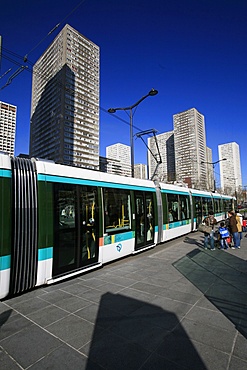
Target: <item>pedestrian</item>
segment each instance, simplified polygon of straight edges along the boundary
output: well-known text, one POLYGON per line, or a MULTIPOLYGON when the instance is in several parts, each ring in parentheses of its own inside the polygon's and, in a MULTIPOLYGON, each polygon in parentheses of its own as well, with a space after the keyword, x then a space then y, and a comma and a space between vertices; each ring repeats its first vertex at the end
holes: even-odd
POLYGON ((210 226, 212 230, 211 229, 210 233, 204 233, 204 248, 207 249, 208 249, 208 245, 210 244, 210 246, 211 250, 215 250, 214 241, 214 226, 217 222, 218 221, 214 218, 214 214, 213 211, 209 211, 209 213, 207 217, 205 218, 203 222, 208 226, 210 226))
POLYGON ((228 249, 228 245, 227 238, 229 238, 230 234, 229 235, 229 231, 225 225, 223 221, 222 223, 221 221, 220 226, 218 230, 220 235, 220 243, 221 247, 220 248, 221 250, 226 249, 228 249))
POLYGON ((245 218, 243 216, 242 226, 244 227, 242 229, 245 233, 247 230, 247 222, 245 218))
POLYGON ((240 246, 239 234, 238 232, 236 216, 234 211, 230 211, 228 212, 229 220, 229 226, 230 232, 233 238, 234 243, 234 247, 233 245, 232 249, 238 248, 239 250, 240 246))
POLYGON ((239 235, 239 246, 241 245, 242 235, 242 225, 243 217, 241 213, 236 210, 235 213, 237 222, 237 226, 239 235))

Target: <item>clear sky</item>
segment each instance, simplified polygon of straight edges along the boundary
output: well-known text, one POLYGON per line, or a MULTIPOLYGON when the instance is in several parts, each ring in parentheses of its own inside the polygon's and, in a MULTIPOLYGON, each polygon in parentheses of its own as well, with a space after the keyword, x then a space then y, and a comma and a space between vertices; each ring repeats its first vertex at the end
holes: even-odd
MULTIPOLYGON (((0 77, 12 67, 11 71, 0 79, 0 89, 4 86, 9 78, 16 72, 21 65, 30 67, 14 77, 10 85, 0 91, 0 100, 13 104, 18 106, 15 155, 29 152, 29 130, 31 95, 31 66, 45 50, 65 24, 69 24, 100 47, 100 74, 101 78, 100 91, 100 154, 105 156, 105 146, 119 142, 130 145, 129 118, 126 112, 117 112, 118 119, 106 112, 111 107, 124 107, 132 105, 154 88, 159 91, 158 95, 145 99, 138 107, 134 115, 134 134, 141 130, 156 129, 159 134, 173 129, 173 114, 195 107, 205 117, 206 136, 207 144, 213 151, 213 161, 218 161, 218 144, 233 142, 239 143, 243 186, 247 184, 247 162, 246 158, 247 124, 247 1, 240 0, 71 0, 2 0, 0 11, 0 31, 3 47, 0 77), (47 34, 60 22, 59 26, 51 35, 47 34), (28 54, 28 62, 24 63, 23 57, 28 54)), ((146 149, 141 139, 134 139, 135 163, 146 163, 146 149)), ((215 165, 217 186, 219 179, 219 166, 215 165)))

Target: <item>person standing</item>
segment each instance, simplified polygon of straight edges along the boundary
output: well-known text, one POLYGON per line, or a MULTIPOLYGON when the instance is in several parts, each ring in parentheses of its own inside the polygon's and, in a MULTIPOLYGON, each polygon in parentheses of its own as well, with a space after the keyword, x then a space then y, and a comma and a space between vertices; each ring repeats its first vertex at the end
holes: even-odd
POLYGON ((247 222, 245 218, 246 217, 243 217, 242 226, 243 233, 244 232, 246 232, 247 230, 247 222))
POLYGON ((238 248, 239 250, 240 246, 240 242, 239 235, 238 231, 237 224, 236 216, 234 211, 230 211, 228 214, 229 218, 229 226, 230 232, 233 238, 234 244, 235 245, 231 248, 233 249, 238 248))
POLYGON ((220 226, 218 230, 220 235, 220 243, 221 247, 220 248, 221 250, 226 249, 228 249, 228 244, 227 239, 229 236, 230 235, 228 230, 223 221, 222 223, 221 221, 220 226))
POLYGON ((210 226, 212 230, 211 229, 210 234, 208 233, 204 233, 204 248, 207 249, 209 244, 210 244, 210 246, 211 250, 215 250, 214 241, 214 226, 217 222, 218 221, 214 218, 214 214, 213 211, 209 211, 209 215, 205 218, 203 222, 208 226, 210 226))
POLYGON ((242 227, 243 217, 241 213, 237 211, 235 213, 237 222, 237 226, 239 235, 239 246, 241 245, 242 235, 242 227))

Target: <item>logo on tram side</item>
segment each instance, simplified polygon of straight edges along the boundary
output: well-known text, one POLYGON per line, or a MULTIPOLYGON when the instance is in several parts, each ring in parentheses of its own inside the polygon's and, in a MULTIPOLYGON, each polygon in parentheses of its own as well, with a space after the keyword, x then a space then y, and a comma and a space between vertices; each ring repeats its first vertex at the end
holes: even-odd
POLYGON ((120 242, 116 247, 117 251, 120 252, 122 248, 122 244, 120 242))

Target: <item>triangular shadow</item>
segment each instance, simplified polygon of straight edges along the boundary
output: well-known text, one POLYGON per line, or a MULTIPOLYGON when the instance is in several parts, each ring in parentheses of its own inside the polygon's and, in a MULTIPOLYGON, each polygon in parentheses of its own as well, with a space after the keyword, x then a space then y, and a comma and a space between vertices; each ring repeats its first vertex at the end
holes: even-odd
POLYGON ((195 249, 179 260, 172 264, 174 267, 199 289, 204 293, 205 297, 219 309, 235 326, 240 333, 247 338, 247 276, 246 269, 247 265, 246 261, 223 251, 217 250, 213 252, 205 250, 195 249))
POLYGON ((207 369, 190 339, 182 327, 176 315, 172 312, 167 311, 158 306, 135 299, 130 296, 126 296, 119 294, 106 293, 102 297, 99 306, 93 337, 90 343, 80 349, 81 352, 88 356, 87 370, 96 368, 113 369, 166 369, 171 370, 192 369, 207 369), (176 328, 176 334, 173 332, 176 328))

